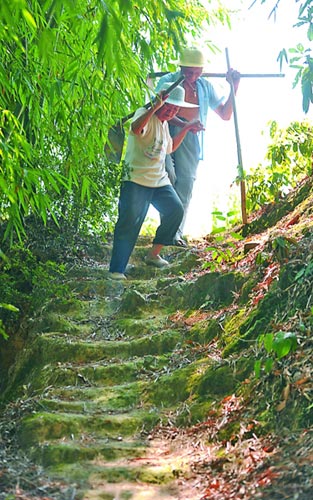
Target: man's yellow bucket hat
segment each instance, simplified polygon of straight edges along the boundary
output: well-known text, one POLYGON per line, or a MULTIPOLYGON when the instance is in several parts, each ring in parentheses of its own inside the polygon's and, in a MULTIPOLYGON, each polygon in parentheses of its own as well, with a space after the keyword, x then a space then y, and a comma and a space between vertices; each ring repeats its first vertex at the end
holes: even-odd
POLYGON ((196 48, 187 48, 182 51, 178 65, 182 66, 189 67, 203 67, 205 64, 204 54, 198 49, 196 48))

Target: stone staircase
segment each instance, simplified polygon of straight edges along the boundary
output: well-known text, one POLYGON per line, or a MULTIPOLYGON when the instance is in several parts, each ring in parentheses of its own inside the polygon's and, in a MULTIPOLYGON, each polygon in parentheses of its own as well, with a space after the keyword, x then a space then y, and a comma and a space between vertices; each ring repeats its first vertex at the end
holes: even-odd
MULTIPOLYGON (((33 323, 27 348, 21 353, 12 372, 9 390, 14 394, 22 388, 34 401, 33 411, 22 418, 18 434, 19 443, 33 461, 40 465, 54 479, 70 485, 69 498, 89 500, 96 499, 169 500, 182 498, 188 500, 179 486, 177 470, 184 470, 188 467, 183 459, 169 461, 169 448, 164 449, 163 444, 152 438, 151 432, 156 425, 168 423, 168 415, 191 397, 200 417, 211 402, 206 393, 202 376, 216 363, 199 349, 199 353, 189 357, 190 345, 196 343, 205 346, 222 331, 216 322, 208 321, 201 327, 189 328, 170 319, 179 310, 194 309, 209 301, 222 304, 232 301, 232 292, 238 292, 243 284, 242 277, 231 275, 218 282, 214 273, 201 276, 197 280, 186 281, 183 273, 199 267, 197 249, 181 250, 170 246, 164 254, 170 261, 170 268, 160 270, 145 266, 143 260, 147 245, 141 244, 135 250, 128 280, 121 283, 107 279, 107 264, 91 261, 84 267, 73 267, 67 275, 68 298, 48 304, 33 323)), ((194 495, 189 500, 201 498, 194 495)))

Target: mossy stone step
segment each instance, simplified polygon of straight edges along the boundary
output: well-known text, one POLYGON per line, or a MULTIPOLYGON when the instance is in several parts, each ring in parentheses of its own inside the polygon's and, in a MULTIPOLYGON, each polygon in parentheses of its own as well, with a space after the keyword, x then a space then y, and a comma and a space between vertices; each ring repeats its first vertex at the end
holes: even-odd
POLYGON ((156 356, 146 355, 142 357, 135 357, 130 360, 116 362, 113 360, 81 365, 71 364, 73 363, 46 365, 42 368, 42 376, 40 380, 36 379, 32 379, 32 387, 35 388, 53 386, 53 387, 70 386, 78 386, 85 387, 92 386, 97 387, 118 385, 122 383, 128 383, 151 377, 155 372, 159 371, 170 362, 166 355, 156 356))
POLYGON ((163 292, 159 294, 159 305, 168 308, 173 307, 185 309, 200 309, 212 310, 229 305, 233 302, 234 294, 239 294, 246 281, 246 277, 242 274, 237 272, 233 272, 222 274, 215 272, 211 272, 203 275, 192 281, 170 284, 163 292))
POLYGON ((169 266, 162 268, 152 266, 145 264, 145 257, 147 253, 146 248, 143 252, 142 256, 139 255, 140 250, 137 249, 133 254, 130 260, 129 266, 126 272, 129 281, 118 282, 110 280, 108 266, 106 269, 100 268, 98 274, 94 269, 91 276, 87 267, 86 271, 82 270, 72 273, 72 277, 67 280, 68 287, 77 294, 86 298, 94 296, 107 296, 113 298, 116 291, 122 292, 126 288, 132 285, 137 281, 153 280, 157 279, 161 276, 165 277, 177 272, 177 269, 185 268, 186 272, 196 266, 197 257, 189 257, 184 266, 184 261, 177 262, 177 252, 165 252, 161 255, 169 262, 169 266))
POLYGON ((87 301, 97 298, 109 298, 113 301, 117 296, 122 294, 128 283, 120 281, 114 281, 109 278, 109 272, 107 271, 105 278, 98 279, 92 278, 80 278, 71 280, 67 280, 66 284, 72 293, 74 293, 75 297, 81 299, 83 298, 87 301))
POLYGON ((47 411, 57 411, 69 413, 80 413, 85 414, 94 413, 98 411, 114 413, 127 410, 129 411, 137 407, 143 407, 143 394, 149 382, 142 383, 136 382, 111 387, 86 389, 82 388, 67 388, 63 390, 52 390, 50 394, 46 394, 44 398, 40 401, 41 406, 47 411))
MULTIPOLYGON (((149 489, 149 485, 162 486, 161 491, 165 492, 167 488, 169 493, 170 489, 175 488, 175 483, 177 476, 177 467, 170 467, 167 463, 162 466, 159 462, 156 466, 144 464, 143 466, 138 465, 138 461, 135 456, 133 461, 125 459, 123 463, 108 463, 97 458, 92 462, 85 462, 82 468, 81 464, 76 463, 70 464, 62 464, 59 466, 52 466, 48 468, 50 476, 55 479, 63 479, 65 476, 70 481, 77 484, 81 491, 85 490, 82 499, 93 498, 98 500, 109 497, 96 496, 89 496, 91 493, 90 486, 92 483, 92 489, 104 492, 113 491, 117 489, 121 489, 123 483, 128 483, 129 491, 136 490, 136 486, 140 484, 145 487, 145 491, 149 489)), ((154 496, 150 500, 163 500, 162 496, 154 496)), ((114 496, 111 498, 124 498, 121 496, 114 496)), ((124 497, 125 498, 133 499, 133 496, 124 497)), ((160 491, 158 487, 153 491, 160 491)), ((181 466, 178 471, 182 472, 181 466)), ((139 497, 143 499, 146 497, 139 497)))
POLYGON ((157 333, 127 341, 76 341, 65 336, 60 332, 52 332, 36 337, 30 349, 35 357, 37 365, 44 365, 56 361, 60 362, 85 363, 95 361, 108 360, 113 358, 126 359, 136 356, 153 355, 159 355, 167 352, 173 349, 184 341, 183 332, 175 330, 164 330, 157 333))
POLYGON ((151 335, 159 332, 164 330, 166 331, 169 327, 169 323, 168 316, 167 312, 163 315, 161 311, 159 310, 157 315, 145 314, 141 315, 141 317, 135 317, 134 313, 131 317, 125 317, 123 318, 119 317, 110 321, 110 328, 116 332, 119 332, 130 339, 139 337, 147 335, 151 335))
POLYGON ((115 438, 129 436, 138 434, 143 429, 151 429, 160 419, 160 412, 153 410, 137 410, 126 413, 112 415, 101 412, 96 412, 91 415, 40 412, 26 417, 21 421, 19 431, 19 441, 23 447, 27 447, 50 440, 61 439, 78 439, 82 436, 90 435, 93 438, 115 438))
POLYGON ((148 334, 150 335, 168 327, 168 314, 159 316, 148 314, 136 318, 133 311, 132 317, 127 317, 115 319, 103 312, 96 311, 95 313, 90 312, 83 317, 75 312, 73 313, 61 314, 57 311, 47 313, 36 323, 36 327, 32 329, 32 334, 47 334, 51 333, 55 334, 64 335, 67 339, 92 341, 121 340, 131 340, 148 334))
MULTIPOLYGON (((123 483, 103 485, 102 483, 98 488, 87 491, 85 491, 81 500, 116 500, 117 498, 121 500, 177 500, 179 494, 179 490, 176 486, 171 484, 161 485, 134 483, 127 483, 125 480, 123 483)), ((194 496, 192 500, 201 500, 199 495, 196 499, 194 496)))
MULTIPOLYGON (((188 401, 193 409, 193 398, 201 396, 207 402, 217 395, 222 396, 230 387, 234 388, 235 383, 229 369, 216 371, 218 377, 215 385, 208 386, 200 382, 208 371, 208 358, 202 358, 175 370, 155 377, 153 381, 149 379, 132 383, 105 387, 70 387, 52 388, 46 392, 44 397, 41 401, 41 406, 46 411, 63 412, 75 414, 80 413, 85 416, 102 413, 116 414, 137 409, 148 411, 153 407, 153 411, 168 409, 173 405, 188 401)), ((212 365, 211 371, 215 374, 215 367, 212 365)))
MULTIPOLYGON (((112 304, 111 300, 104 300, 103 297, 96 298, 90 301, 84 300, 74 297, 70 295, 68 298, 65 297, 50 304, 48 308, 43 310, 40 317, 36 318, 36 321, 48 317, 50 313, 60 315, 71 318, 78 321, 87 319, 96 316, 101 317, 105 316, 106 312, 111 309, 112 304)), ((115 292, 115 298, 116 296, 116 290, 115 292)))
POLYGON ((79 463, 96 459, 111 461, 123 458, 138 458, 144 456, 148 445, 144 440, 122 440, 121 438, 118 440, 107 439, 103 440, 82 439, 78 442, 74 440, 58 441, 46 442, 30 449, 29 456, 34 462, 44 467, 55 466, 62 463, 64 464, 79 463))

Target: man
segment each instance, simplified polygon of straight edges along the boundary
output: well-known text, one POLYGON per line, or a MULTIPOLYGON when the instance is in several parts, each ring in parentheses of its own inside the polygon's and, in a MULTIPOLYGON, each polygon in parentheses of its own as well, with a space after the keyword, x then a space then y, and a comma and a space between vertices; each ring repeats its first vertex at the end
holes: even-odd
POLYGON ((117 280, 126 280, 125 270, 148 210, 150 203, 160 212, 160 223, 153 241, 153 245, 146 258, 146 263, 158 267, 168 266, 168 262, 159 255, 164 245, 173 245, 173 239, 180 225, 183 215, 183 207, 180 200, 172 186, 165 168, 165 155, 174 152, 189 131, 196 133, 203 128, 198 118, 184 124, 179 130, 176 136, 172 138, 169 132, 168 122, 183 108, 197 108, 198 105, 185 102, 185 91, 181 86, 177 86, 170 95, 166 94, 166 89, 172 84, 164 84, 161 90, 149 109, 141 108, 135 113, 131 126, 126 150, 125 161, 129 168, 129 177, 122 183, 119 201, 119 216, 115 227, 112 253, 109 272, 109 278, 117 280))
MULTIPOLYGON (((167 82, 173 82, 182 75, 186 76, 181 86, 185 87, 186 101, 194 104, 198 104, 199 108, 181 108, 176 117, 169 122, 171 135, 175 134, 187 121, 199 119, 205 128, 209 107, 213 110, 224 120, 229 120, 233 113, 231 91, 227 99, 223 104, 223 98, 219 98, 211 83, 201 76, 205 62, 204 54, 196 48, 186 48, 182 53, 179 63, 181 70, 175 73, 170 73, 161 77, 156 88, 157 92, 167 82)), ((190 202, 198 165, 203 153, 203 131, 200 135, 188 133, 175 153, 166 158, 166 166, 173 185, 184 207, 184 216, 173 242, 178 246, 187 246, 183 236, 183 231, 188 209, 190 202)), ((240 75, 237 71, 230 69, 225 77, 229 83, 233 82, 234 90, 236 94, 239 85, 240 75)))

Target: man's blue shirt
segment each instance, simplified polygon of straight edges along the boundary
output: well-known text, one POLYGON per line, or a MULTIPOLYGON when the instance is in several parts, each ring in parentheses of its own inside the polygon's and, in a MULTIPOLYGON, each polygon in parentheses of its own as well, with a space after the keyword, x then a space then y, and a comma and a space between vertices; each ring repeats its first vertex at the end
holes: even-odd
MULTIPOLYGON (((198 96, 199 112, 199 117, 202 124, 206 126, 208 112, 209 108, 213 110, 217 108, 223 101, 224 97, 219 97, 216 92, 212 84, 204 78, 201 77, 196 80, 196 88, 198 96)), ((181 71, 178 71, 174 73, 169 73, 165 75, 160 78, 155 89, 156 92, 159 92, 165 82, 174 82, 182 75, 181 71)), ((203 132, 200 132, 200 154, 201 160, 203 155, 203 132)))

